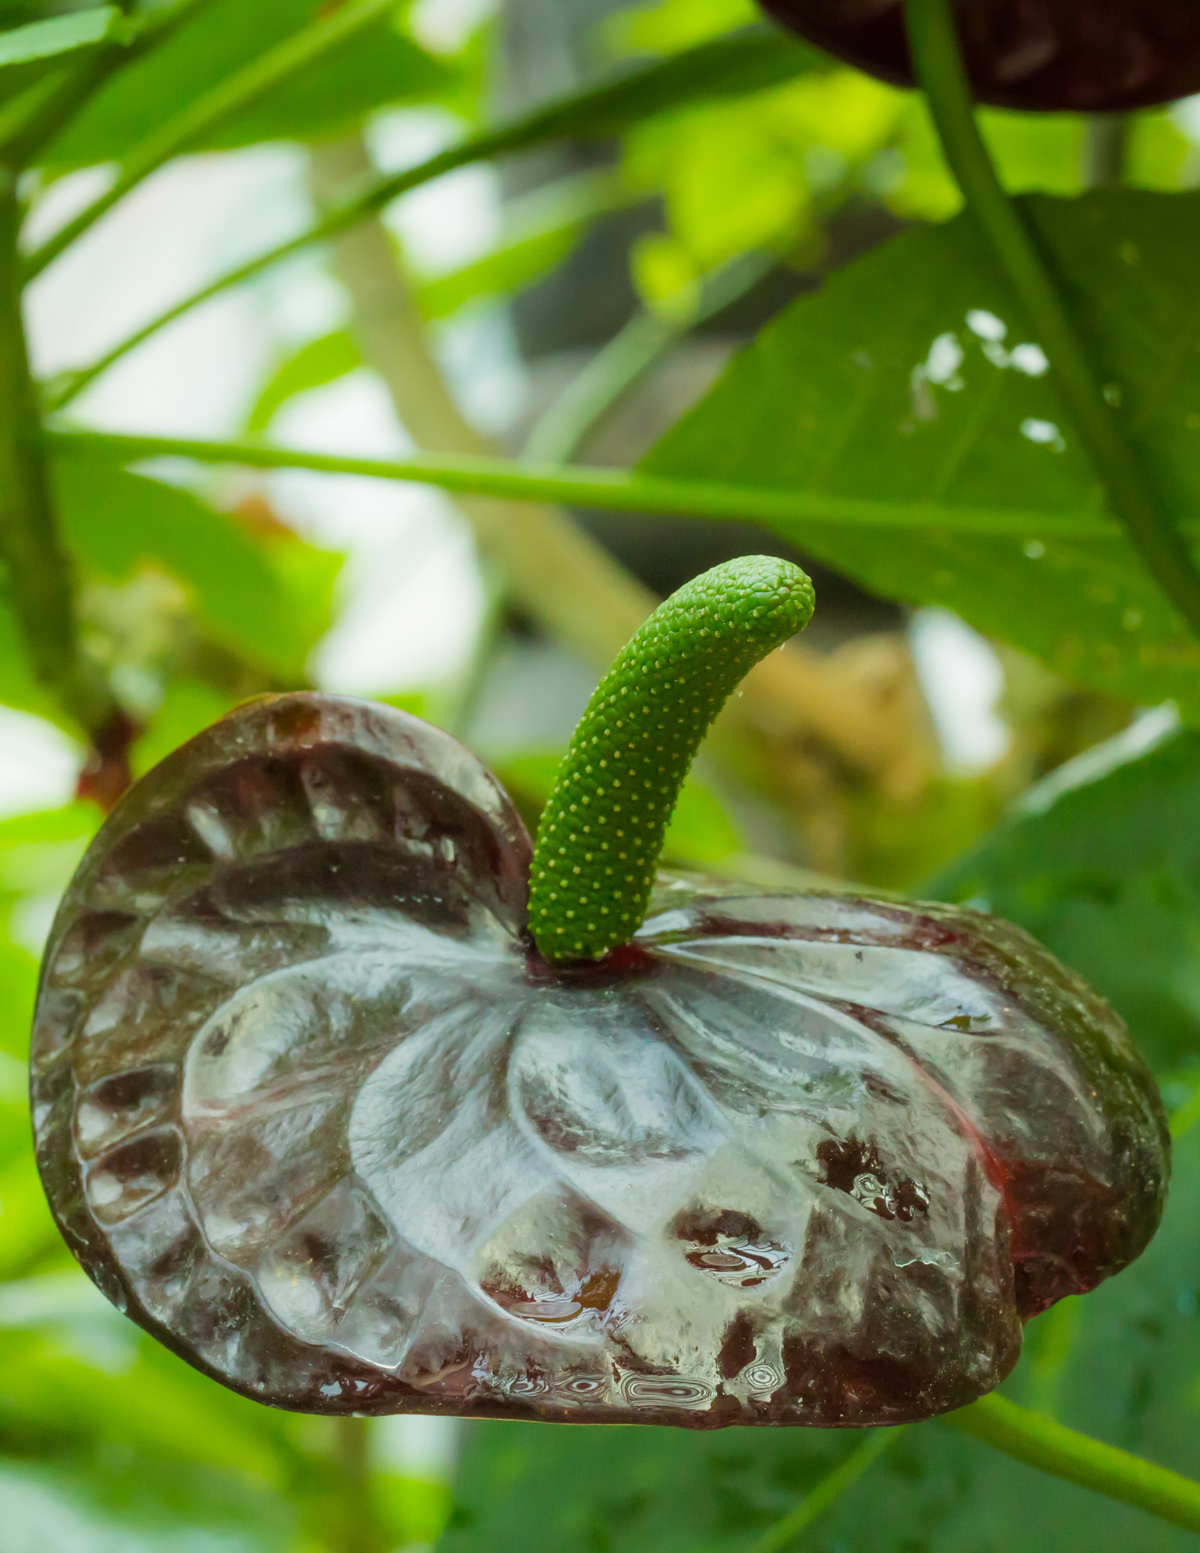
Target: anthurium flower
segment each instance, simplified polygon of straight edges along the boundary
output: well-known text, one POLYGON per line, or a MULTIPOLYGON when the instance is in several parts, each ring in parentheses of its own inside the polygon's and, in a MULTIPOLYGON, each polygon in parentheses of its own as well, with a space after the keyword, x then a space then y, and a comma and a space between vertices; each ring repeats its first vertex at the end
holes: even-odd
POLYGON ((1023 1322, 1063 1295, 1083 1292, 1136 1257, 1158 1225, 1168 1171, 1166 1124, 1154 1084, 1114 1013, 1022 931, 978 912, 849 894, 751 889, 652 869, 674 794, 726 680, 808 618, 807 578, 782 562, 757 560, 719 569, 676 595, 618 660, 582 723, 534 848, 498 781, 448 735, 388 706, 317 694, 278 695, 245 705, 173 754, 127 793, 98 835, 63 900, 46 953, 33 1045, 34 1129, 47 1196, 72 1250, 111 1300, 191 1362, 234 1389, 277 1406, 329 1413, 415 1411, 619 1422, 862 1425, 914 1420, 967 1403, 998 1384, 1019 1355, 1023 1322))

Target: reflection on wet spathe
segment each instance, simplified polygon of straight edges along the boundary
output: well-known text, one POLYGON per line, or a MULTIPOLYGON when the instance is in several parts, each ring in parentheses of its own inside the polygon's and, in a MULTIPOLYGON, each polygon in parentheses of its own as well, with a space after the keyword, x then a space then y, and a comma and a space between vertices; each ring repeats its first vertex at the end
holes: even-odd
POLYGON ((1027 418, 1020 423, 1020 434, 1032 442, 1047 447, 1053 451, 1061 453, 1065 450, 1065 440, 1057 424, 1051 421, 1035 418, 1027 418))

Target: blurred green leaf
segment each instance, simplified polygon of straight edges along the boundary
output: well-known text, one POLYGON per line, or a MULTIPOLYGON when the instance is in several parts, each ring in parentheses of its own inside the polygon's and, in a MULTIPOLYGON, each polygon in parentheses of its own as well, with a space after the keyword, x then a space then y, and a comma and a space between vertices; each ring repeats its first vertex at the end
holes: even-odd
POLYGON ((434 1543, 445 1528, 451 1512, 451 1497, 448 1485, 388 1472, 376 1472, 372 1480, 372 1490, 380 1515, 399 1548, 413 1544, 426 1547, 434 1543))
POLYGON ((504 231, 494 249, 456 270, 421 279, 417 289, 418 304, 427 319, 444 319, 471 301, 510 294, 532 284, 569 256, 594 217, 629 205, 635 196, 620 177, 605 169, 573 175, 547 185, 508 205, 504 231))
POLYGON ((99 810, 89 803, 73 803, 62 808, 14 816, 0 820, 0 894, 58 894, 66 887, 102 817, 99 810))
MULTIPOLYGON (((629 203, 630 193, 612 175, 585 174, 561 180, 527 201, 515 202, 527 208, 512 215, 509 234, 494 249, 460 268, 414 282, 417 303, 425 319, 445 319, 472 301, 505 295, 528 286, 557 265, 573 250, 593 216, 629 203)), ((246 431, 253 436, 262 433, 285 403, 295 396, 334 381, 360 368, 364 363, 360 347, 349 329, 340 329, 303 344, 277 364, 263 386, 247 418, 246 431)))
POLYGON ((34 21, 0 33, 0 98, 7 98, 24 89, 47 71, 71 63, 120 32, 123 22, 122 12, 116 6, 102 5, 34 21))
POLYGON ((970 902, 1024 926, 1110 1000, 1152 1061, 1161 1067, 1200 1050, 1200 732, 1171 730, 1145 748, 1136 728, 1070 763, 1028 792, 1011 814, 963 858, 937 876, 924 891, 942 899, 970 902))
POLYGON ((305 545, 282 526, 265 525, 255 534, 249 521, 213 509, 185 490, 90 462, 62 460, 55 472, 64 536, 86 570, 115 581, 125 581, 145 565, 158 565, 188 589, 200 624, 224 645, 288 679, 300 678, 313 643, 329 624, 333 583, 341 564, 340 558, 305 545))
POLYGON ((78 1448, 101 1441, 137 1452, 143 1459, 223 1468, 249 1479, 282 1486, 295 1467, 294 1452, 286 1442, 285 1419, 218 1386, 165 1349, 115 1309, 80 1270, 74 1269, 0 1286, 0 1426, 4 1435, 31 1443, 69 1442, 78 1448))
POLYGON ((278 364, 260 391, 247 419, 247 432, 254 435, 265 431, 278 410, 293 397, 336 380, 364 365, 361 351, 350 330, 338 330, 303 344, 278 364))
MULTIPOLYGON (((980 128, 1006 188, 1015 193, 1034 192, 1068 195, 1080 194, 1088 187, 1086 149, 1087 121, 1082 115, 1013 112, 986 108, 979 115, 980 128)), ((895 146, 900 166, 878 167, 878 190, 898 215, 943 221, 962 209, 961 193, 945 162, 935 130, 922 100, 909 94, 895 146)), ((1129 125, 1125 184, 1132 188, 1160 190, 1179 189, 1188 178, 1189 142, 1164 111, 1132 115, 1129 125)))
MULTIPOLYGON (((959 218, 945 226, 906 233, 832 276, 821 291, 790 306, 731 366, 709 395, 654 448, 644 466, 655 474, 705 477, 874 500, 952 499, 963 506, 1098 512, 1103 495, 1056 398, 1043 356, 969 219, 959 218)), ((1123 537, 1089 540, 1042 539, 1033 520, 1022 539, 842 528, 817 521, 777 525, 786 538, 889 598, 948 606, 984 632, 1033 652, 1064 678, 1147 704, 1173 696, 1188 711, 1200 710, 1200 648, 1162 598, 1123 537)), ((1194 306, 1194 255, 1200 196, 1121 192, 1062 202, 1039 197, 1022 202, 1064 283, 1101 376, 1169 513, 1191 517, 1200 502, 1200 318, 1194 306)))
MULTIPOLYGON (((455 1510, 437 1553, 748 1553, 770 1528, 855 1447, 857 1432, 810 1429, 692 1431, 654 1427, 558 1427, 521 1423, 477 1423, 470 1424, 455 1486, 455 1510)), ((1194 1129, 1178 1147, 1173 1190, 1163 1227, 1147 1253, 1130 1269, 1085 1298, 1065 1301, 1027 1328, 1026 1353, 1005 1390, 1017 1400, 1055 1414, 1061 1421, 1194 1477, 1200 1476, 1200 1237, 1200 1129, 1194 1129)), ((1195 1538, 1147 1515, 1025 1467, 940 1423, 898 1430, 882 1459, 807 1530, 804 1553, 1056 1553, 1186 1553, 1195 1538)))
POLYGON ((654 1426, 577 1428, 513 1422, 469 1424, 454 1490, 455 1505, 448 1530, 436 1545, 440 1553, 656 1553, 712 1553, 747 1548, 853 1449, 854 1434, 814 1429, 693 1431, 654 1426))
POLYGON ((131 765, 135 778, 141 776, 180 746, 225 715, 235 703, 232 699, 206 683, 191 678, 177 678, 168 683, 162 704, 131 751, 131 765))
MULTIPOLYGON (((0 935, 0 1053, 5 1065, 0 1071, 4 1075, 0 1093, 6 1106, 16 1103, 27 1112, 27 1080, 24 1073, 37 979, 37 961, 24 947, 10 942, 0 935), (15 1061, 21 1066, 22 1074, 19 1094, 14 1095, 10 1064, 15 1061)), ((6 1136, 8 1123, 12 1118, 6 1112, 6 1136)))
POLYGON ((417 302, 426 319, 445 319, 468 303, 484 298, 497 297, 521 290, 552 270, 569 255, 582 235, 585 224, 580 220, 573 220, 519 238, 498 248, 460 269, 427 281, 417 289, 417 302))
POLYGON ((62 1454, 43 1462, 0 1457, 0 1553, 174 1553, 274 1553, 293 1546, 297 1530, 295 1509, 280 1496, 254 1490, 221 1473, 156 1465, 153 1472, 123 1451, 101 1451, 85 1454, 62 1454))
POLYGON ((671 53, 705 40, 723 35, 755 21, 754 0, 659 0, 656 4, 633 5, 615 12, 603 26, 603 39, 613 53, 671 53))
MULTIPOLYGON (((46 160, 58 170, 118 159, 172 112, 317 18, 322 9, 321 0, 281 0, 249 4, 242 0, 213 0, 161 47, 121 73, 90 101, 48 150, 46 160)), ((318 138, 344 133, 372 110, 386 105, 436 95, 449 89, 455 80, 451 69, 419 48, 386 19, 287 80, 262 100, 188 148, 192 150, 225 149, 266 140, 318 138)))
MULTIPOLYGON (((49 1253, 61 1249, 62 1242, 46 1202, 32 1152, 27 1105, 20 1123, 20 1140, 14 1153, 0 1169, 0 1279, 12 1278, 32 1268, 49 1253)), ((0 1417, 7 1413, 7 1393, 0 1382, 0 1417)), ((0 1369, 7 1369, 7 1357, 0 1359, 0 1369)), ((0 1340, 0 1355, 5 1347, 0 1340)))

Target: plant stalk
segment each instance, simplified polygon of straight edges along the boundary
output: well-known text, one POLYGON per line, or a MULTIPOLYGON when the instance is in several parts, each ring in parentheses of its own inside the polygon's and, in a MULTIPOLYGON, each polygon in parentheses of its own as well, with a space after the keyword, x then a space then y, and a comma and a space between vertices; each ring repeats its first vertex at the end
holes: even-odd
POLYGON ((977 125, 948 0, 906 0, 906 17, 916 76, 925 93, 948 162, 996 260, 1026 312, 1051 365, 1052 377, 1077 433, 1103 485, 1110 506, 1147 569, 1195 635, 1200 636, 1200 577, 1187 544, 1172 524, 1126 436, 1121 420, 1103 397, 1085 349, 1035 239, 1001 185, 977 125))
POLYGON ((870 1431, 839 1465, 830 1472, 805 1495, 796 1507, 773 1526, 757 1541, 751 1544, 748 1553, 782 1553, 871 1468, 903 1431, 903 1426, 897 1428, 881 1428, 870 1431))
MULTIPOLYGON (((315 453, 252 441, 222 441, 56 429, 43 435, 58 456, 90 457, 123 464, 162 457, 181 457, 207 464, 228 464, 263 469, 291 468, 429 485, 457 494, 493 498, 505 503, 558 502, 607 510, 679 515, 775 525, 800 543, 806 524, 829 524, 868 529, 899 530, 936 528, 956 533, 1021 538, 1107 538, 1119 531, 1096 513, 985 509, 934 502, 883 502, 704 480, 685 480, 602 466, 538 464, 481 453, 420 453, 398 460, 315 453)), ((1200 535, 1200 517, 1187 526, 1200 535)))
POLYGON ((670 346, 749 291, 771 269, 772 257, 755 252, 731 262, 706 279, 696 308, 678 319, 663 317, 648 309, 640 309, 579 371, 532 427, 522 450, 522 457, 549 463, 568 464, 592 431, 670 346))
POLYGON ((380 1542, 371 1492, 370 1418, 347 1416, 336 1420, 337 1440, 337 1466, 340 1478, 342 1512, 341 1517, 341 1553, 379 1553, 380 1542))
POLYGON ((31 379, 21 305, 17 248, 19 217, 14 167, 0 167, 0 548, 8 571, 10 604, 35 677, 94 742, 119 714, 97 670, 92 669, 80 652, 75 622, 70 564, 61 543, 46 465, 34 385, 31 379))
POLYGON ((1085 133, 1084 166, 1084 183, 1089 188, 1118 188, 1124 183, 1129 149, 1131 122, 1128 114, 1100 114, 1091 116, 1087 122, 1085 133))
POLYGON ((964 1409, 944 1416, 944 1422, 1039 1470, 1102 1493, 1194 1533, 1200 1533, 1200 1484, 1182 1475, 1077 1432, 993 1393, 964 1409))

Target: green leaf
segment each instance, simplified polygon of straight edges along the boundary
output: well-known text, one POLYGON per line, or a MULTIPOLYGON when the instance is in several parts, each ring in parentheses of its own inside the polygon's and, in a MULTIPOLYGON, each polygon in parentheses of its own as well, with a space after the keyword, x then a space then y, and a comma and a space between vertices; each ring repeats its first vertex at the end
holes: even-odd
POLYGON ((87 572, 123 582, 145 565, 158 565, 188 589, 201 625, 224 645, 287 679, 300 679, 310 649, 329 624, 333 583, 341 558, 309 548, 282 527, 255 534, 248 522, 209 507, 186 490, 91 462, 62 460, 54 470, 65 539, 87 572))
POLYGON ((456 1482, 450 1527, 437 1544, 438 1553, 667 1553, 745 1549, 854 1448, 854 1437, 834 1431, 801 1429, 717 1431, 711 1434, 653 1426, 573 1428, 511 1422, 470 1424, 456 1482))
MULTIPOLYGON (((24 1065, 28 1050, 38 967, 32 955, 23 947, 0 938, 0 1057, 4 1064, 3 1102, 5 1106, 14 1104, 9 1061, 19 1061, 24 1075, 24 1065)), ((19 1101, 23 1112, 27 1113, 26 1093, 28 1076, 23 1076, 19 1101)), ((6 1137, 9 1129, 6 1122, 3 1126, 6 1137)))
POLYGON ((114 1308, 79 1269, 73 1268, 0 1285, 0 1436, 17 1434, 29 1444, 68 1442, 77 1447, 103 1442, 137 1452, 148 1461, 215 1467, 260 1482, 283 1484, 295 1462, 283 1419, 218 1386, 161 1346, 114 1308))
POLYGON ((86 803, 74 803, 61 808, 14 816, 0 820, 0 894, 57 895, 65 888, 102 818, 98 808, 86 803))
POLYGON ((293 1508, 280 1497, 249 1488, 221 1473, 159 1466, 147 1473, 145 1463, 121 1453, 97 1452, 58 1456, 46 1462, 0 1457, 0 1496, 5 1510, 0 1522, 0 1553, 33 1553, 38 1550, 78 1553, 269 1553, 295 1546, 296 1518, 293 1508))
POLYGON ((971 902, 1025 927, 1094 985, 1125 1018, 1140 1046, 1158 1067, 1200 1052, 1200 753, 1200 732, 1171 730, 1162 734, 1148 747, 1125 734, 1075 760, 1029 791, 1013 812, 962 859, 936 877, 923 891, 941 899, 971 902))
MULTIPOLYGON (((0 1279, 12 1278, 29 1270, 49 1254, 61 1248, 62 1242, 46 1201, 34 1159, 28 1131, 28 1109, 23 1120, 21 1145, 0 1169, 0 1279)), ((0 1414, 9 1414, 11 1394, 6 1381, 0 1383, 0 1414)), ((8 1364, 4 1344, 0 1342, 0 1364, 7 1372, 8 1364)))
POLYGON ((30 23, 0 33, 0 94, 7 95, 22 88, 47 69, 71 62, 80 55, 111 39, 120 32, 123 22, 122 12, 115 6, 103 5, 30 23))
MULTIPOLYGON (((714 478, 782 489, 888 501, 950 499, 964 507, 1101 513, 1101 490, 1073 436, 1023 317, 970 220, 962 216, 942 227, 909 232, 833 275, 821 291, 792 305, 736 360, 708 396, 653 449, 644 467, 656 474, 714 478)), ((985 633, 1024 647, 1066 678, 1144 703, 1174 697, 1189 714, 1200 712, 1200 649, 1151 583, 1122 535, 1074 540, 1043 538, 1031 518, 1029 534, 1013 539, 846 528, 814 521, 777 524, 786 538, 885 596, 953 608, 985 633)), ((1192 302, 1200 196, 1120 192, 1062 201, 1039 197, 1021 201, 1063 282, 1102 377, 1169 513, 1191 517, 1200 503, 1200 317, 1192 302)))
POLYGON ((177 748, 225 715, 236 702, 207 683, 188 678, 176 678, 167 685, 162 703, 142 735, 131 749, 131 765, 135 778, 140 777, 177 748))
POLYGON ((338 330, 304 344, 278 364, 260 392, 247 418, 247 432, 254 435, 264 432, 279 409, 293 397, 336 380, 363 366, 363 355, 349 330, 338 330))
MULTIPOLYGON (((477 1423, 469 1426, 455 1487, 456 1507, 437 1553, 751 1553, 766 1533, 856 1447, 855 1431, 740 1429, 706 1432, 650 1427, 555 1428, 533 1423, 477 1423)), ((1067 1300, 1028 1326, 1026 1354, 1006 1389, 1015 1399, 1058 1415, 1063 1422, 1190 1475, 1200 1477, 1200 1432, 1194 1427, 1200 1391, 1200 1129, 1194 1129, 1178 1148, 1173 1191, 1162 1230, 1135 1266, 1082 1299, 1067 1300)), ((1135 1510, 1025 1467, 938 1422, 895 1431, 881 1460, 804 1533, 804 1553, 1144 1553, 1187 1553, 1195 1538, 1135 1510)))
POLYGON ((418 304, 427 319, 443 319, 473 300, 510 294, 532 284, 564 260, 576 246, 592 218, 627 206, 638 196, 609 170, 578 174, 560 179, 510 203, 501 240, 492 251, 456 270, 422 279, 417 291, 418 304))
MULTIPOLYGON (((74 119, 46 153, 46 161, 59 170, 119 159, 173 112, 318 17, 322 0, 281 0, 249 4, 242 0, 216 0, 206 5, 164 45, 114 78, 74 119)), ((288 79, 266 97, 191 146, 189 150, 224 149, 266 140, 327 137, 345 132, 375 108, 446 92, 454 82, 453 72, 400 33, 391 20, 383 20, 288 79)))

